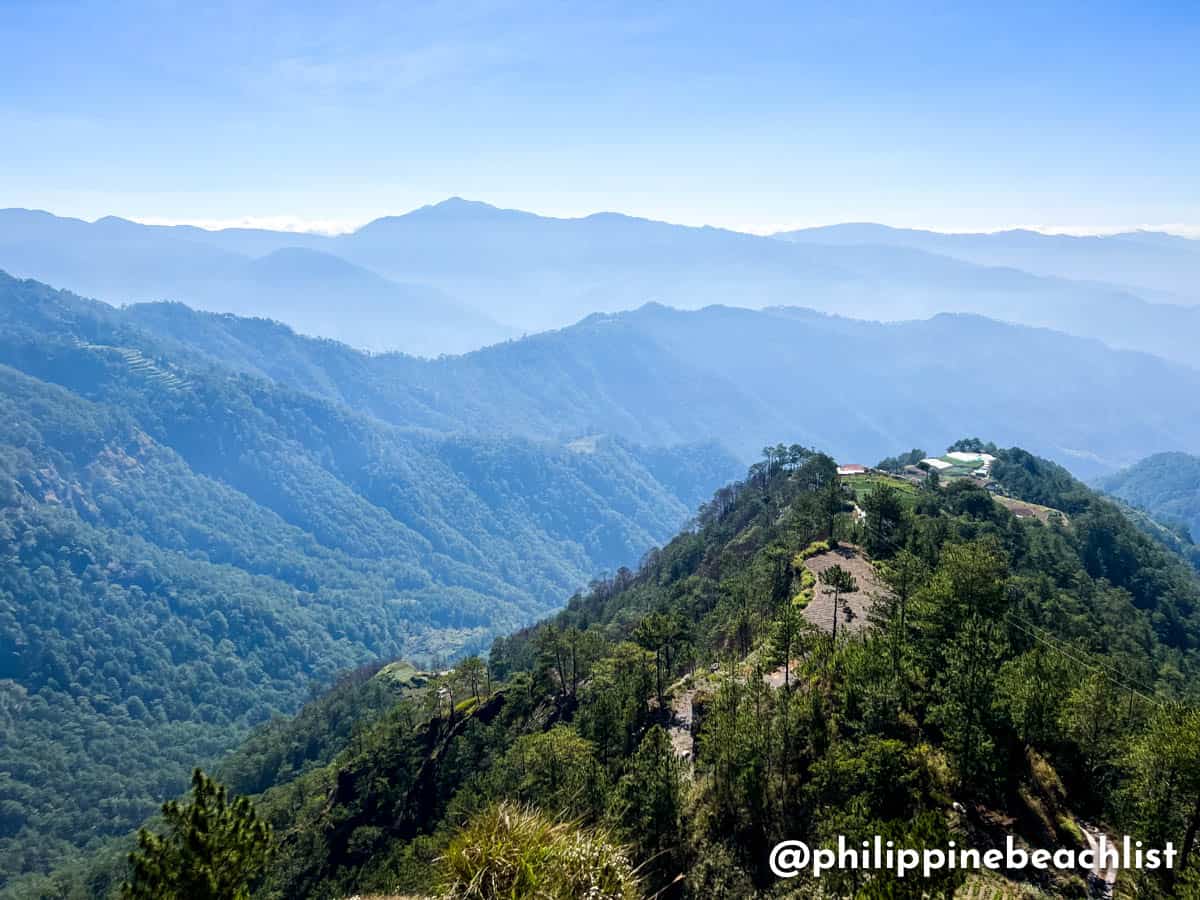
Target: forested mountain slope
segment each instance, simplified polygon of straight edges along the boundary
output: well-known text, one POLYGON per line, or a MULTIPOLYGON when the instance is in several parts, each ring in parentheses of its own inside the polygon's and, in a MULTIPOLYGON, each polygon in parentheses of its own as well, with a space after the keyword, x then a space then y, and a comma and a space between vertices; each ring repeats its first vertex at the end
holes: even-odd
MULTIPOLYGON (((1012 498, 1058 509, 1056 518, 1018 518, 971 478, 949 483, 839 479, 827 456, 782 445, 704 507, 696 526, 648 556, 638 572, 623 571, 573 599, 562 614, 492 645, 487 669, 476 659, 385 708, 386 672, 348 683, 289 726, 264 733, 228 760, 221 773, 236 790, 249 791, 278 842, 254 896, 333 898, 379 891, 425 894, 481 871, 512 877, 491 854, 516 853, 493 829, 455 839, 466 822, 481 830, 497 802, 526 803, 598 840, 624 842, 640 883, 623 896, 732 897, 817 895, 810 876, 779 885, 766 867, 768 848, 783 838, 816 842, 884 834, 902 846, 993 846, 1010 833, 1028 847, 1083 846, 1083 826, 1175 843, 1183 855, 1182 872, 1118 876, 1143 897, 1173 897, 1196 876, 1195 813, 1200 781, 1164 777, 1200 766, 1196 676, 1200 669, 1200 583, 1184 563, 1139 533, 1120 511, 1055 465, 1017 449, 997 451, 992 476, 1012 498), (859 586, 811 575, 842 563, 881 580, 883 590, 842 607, 868 608, 867 621, 833 634, 809 609, 829 607, 834 582, 851 598, 859 586), (310 746, 315 766, 298 776, 277 762, 295 746, 310 746), (852 496, 866 511, 862 522, 851 511, 852 496), (477 842, 468 860, 457 840, 477 842)), ((826 875, 822 887, 838 896, 897 896, 904 885, 842 869, 826 875)), ((1022 875, 1050 896, 1085 896, 1085 872, 1028 870, 1022 875)), ((121 877, 121 867, 102 864, 89 875, 99 895, 121 877)), ((965 876, 944 871, 928 890, 951 891, 965 876)), ((542 879, 557 862, 544 856, 530 863, 542 879)))
POLYGON ((395 355, 368 357, 338 345, 300 338, 271 323, 197 313, 179 306, 145 305, 127 310, 128 319, 161 335, 183 341, 229 364, 335 400, 387 421, 433 428, 569 438, 582 433, 607 432, 647 445, 719 440, 747 461, 775 437, 825 447, 842 460, 871 461, 892 452, 895 446, 945 445, 963 433, 987 433, 1048 455, 1084 475, 1106 472, 1163 449, 1200 446, 1200 373, 1146 355, 1112 350, 1096 342, 971 316, 940 315, 928 320, 886 324, 856 321, 793 308, 754 311, 723 306, 684 312, 652 304, 630 313, 591 316, 572 327, 490 347, 459 357, 430 361, 395 355))
POLYGON ((124 831, 182 785, 190 764, 227 748, 257 722, 295 708, 315 683, 362 661, 398 655, 424 660, 461 652, 547 612, 598 573, 630 562, 672 533, 733 464, 716 448, 646 449, 599 436, 572 444, 403 430, 301 391, 220 367, 210 359, 139 330, 104 305, 6 277, 0 280, 0 760, 0 867, 5 876, 46 867, 67 849, 124 831))
POLYGON ((1169 452, 1154 455, 1097 482, 1101 489, 1137 507, 1145 510, 1162 521, 1185 527, 1193 538, 1200 537, 1200 457, 1183 452, 1169 452))
MULTIPOLYGON (((373 657, 450 655, 548 611, 597 572, 632 562, 667 536, 729 471, 730 458, 710 442, 720 439, 747 458, 775 431, 789 440, 826 441, 845 462, 972 431, 1022 437, 1087 470, 1170 446, 1197 446, 1197 376, 1159 360, 1056 334, 957 315, 885 326, 792 309, 753 311, 718 307, 689 313, 653 306, 439 361, 361 354, 337 343, 302 338, 275 323, 196 313, 175 304, 118 309, 7 276, 0 283, 0 364, 3 368, 5 487, 4 690, 4 870, 39 870, 75 842, 88 843, 137 821, 192 762, 210 758, 261 718, 295 706, 311 682, 373 657), (163 652, 138 655, 144 634, 163 652)), ((1155 625, 1176 630, 1188 614, 1159 612, 1155 625)))

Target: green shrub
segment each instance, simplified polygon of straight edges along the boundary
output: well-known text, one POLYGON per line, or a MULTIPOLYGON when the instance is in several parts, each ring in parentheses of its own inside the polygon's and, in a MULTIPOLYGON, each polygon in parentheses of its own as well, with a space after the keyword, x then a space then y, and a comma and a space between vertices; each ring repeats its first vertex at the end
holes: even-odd
POLYGON ((1067 815, 1061 813, 1056 816, 1057 835, 1061 838, 1069 839, 1070 844, 1077 848, 1083 848, 1088 846, 1086 838, 1077 823, 1067 815))
POLYGON ((813 542, 794 556, 792 562, 793 568, 799 571, 803 571, 803 563, 811 557, 824 552, 828 552, 831 548, 830 542, 825 540, 821 540, 813 542))

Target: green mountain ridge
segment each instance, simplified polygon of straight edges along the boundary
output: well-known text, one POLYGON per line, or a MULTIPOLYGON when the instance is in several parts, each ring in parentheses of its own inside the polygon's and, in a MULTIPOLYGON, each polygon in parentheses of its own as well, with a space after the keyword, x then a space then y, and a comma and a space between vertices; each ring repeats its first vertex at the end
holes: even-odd
MULTIPOLYGON (((774 435, 837 449, 838 459, 863 461, 969 431, 1028 439, 1064 459, 1126 460, 1157 448, 1200 443, 1192 410, 1200 389, 1189 369, 1060 334, 961 315, 890 324, 864 322, 793 308, 754 311, 721 306, 686 313, 654 304, 456 357, 428 361, 398 354, 369 355, 265 321, 196 312, 175 303, 119 309, 4 275, 0 279, 1 499, 0 542, 0 867, 24 892, 44 871, 127 830, 181 786, 191 764, 209 765, 257 724, 294 711, 311 689, 358 665, 399 656, 439 664, 548 614, 600 572, 619 572, 588 595, 611 641, 629 635, 643 616, 626 568, 665 541, 737 466, 718 440, 747 460, 774 435)), ((1061 468, 1011 450, 1006 484, 1015 497, 1064 510, 1072 527, 1024 562, 1047 627, 1177 696, 1193 678, 1195 584, 1153 554, 1119 511, 1098 505, 1061 468)), ((812 513, 831 460, 808 453, 783 482, 781 463, 758 464, 744 484, 722 491, 700 511, 700 532, 735 508, 740 523, 709 549, 692 531, 677 538, 668 568, 651 552, 643 569, 671 587, 665 609, 706 626, 697 648, 719 660, 761 631, 727 630, 750 585, 767 570, 741 571, 768 540, 790 545, 822 535, 816 518, 785 532, 794 503, 812 513)), ((334 758, 393 711, 387 692, 373 694, 359 728, 353 689, 343 688, 333 737, 320 736, 321 713, 271 727, 221 770, 238 791, 290 788, 301 806, 324 793, 334 758)), ((981 493, 954 488, 924 499, 921 553, 932 567, 951 533, 965 540, 992 532, 1012 553, 1025 554, 1024 528, 981 493)), ((406 732, 391 735, 414 766, 479 720, 462 720, 450 735, 427 715, 436 695, 404 689, 406 732)), ((442 789, 425 781, 397 833, 416 858, 405 879, 427 887, 426 844, 409 845, 444 820, 442 789)), ((574 714, 539 688, 497 720, 525 734, 574 714)), ((545 678, 521 638, 498 644, 497 664, 545 678)), ((304 884, 351 889, 368 883, 336 863, 339 873, 311 870, 304 884)), ((385 838, 369 830, 356 840, 365 847, 385 838)), ((380 828, 370 814, 351 828, 380 828)), ((636 736, 651 723, 638 712, 636 736)))

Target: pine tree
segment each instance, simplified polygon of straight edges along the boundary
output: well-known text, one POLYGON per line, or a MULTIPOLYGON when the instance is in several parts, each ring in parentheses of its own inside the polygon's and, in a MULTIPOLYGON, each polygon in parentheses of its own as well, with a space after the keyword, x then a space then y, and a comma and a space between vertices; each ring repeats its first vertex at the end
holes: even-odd
POLYGON ((805 621, 800 608, 788 599, 780 608, 780 612, 774 623, 771 634, 770 652, 771 662, 784 666, 784 686, 790 689, 791 662, 802 641, 802 636, 805 621))
POLYGON ((880 575, 889 588, 888 592, 874 603, 868 616, 869 621, 886 635, 892 662, 892 672, 903 703, 907 693, 901 677, 903 662, 908 651, 909 637, 909 605, 912 598, 929 577, 929 572, 923 561, 909 550, 901 550, 894 558, 880 568, 880 575))
MULTIPOLYGON (((1163 706, 1153 716, 1144 732, 1133 742, 1126 763, 1133 777, 1131 795, 1136 798, 1137 819, 1150 846, 1161 846, 1172 840, 1180 852, 1178 871, 1185 871, 1195 850, 1200 828, 1200 710, 1177 705, 1163 706)), ((1172 883, 1175 873, 1166 873, 1166 881, 1172 883)))
MULTIPOLYGON (((614 796, 614 813, 623 830, 636 843, 641 859, 652 859, 682 845, 684 785, 681 765, 673 750, 669 736, 662 727, 654 725, 646 734, 631 761, 628 773, 621 778, 614 796)), ((670 860, 660 858, 656 860, 660 868, 670 860)))
POLYGON ((842 594, 858 591, 858 585, 856 580, 850 572, 836 564, 821 572, 819 578, 822 583, 832 590, 834 595, 833 608, 833 625, 832 634, 835 644, 837 636, 838 610, 839 601, 842 594))
POLYGON ((1094 797, 1102 797, 1114 775, 1113 764, 1118 755, 1123 734, 1128 725, 1124 720, 1124 696, 1104 672, 1095 672, 1085 678, 1069 692, 1058 713, 1059 725, 1078 749, 1081 782, 1094 797))
POLYGON ((271 852, 272 838, 269 826, 258 817, 249 801, 242 796, 230 801, 224 787, 197 769, 193 773, 191 802, 184 804, 174 801, 166 802, 161 810, 168 830, 161 836, 143 827, 138 834, 139 849, 130 855, 132 879, 121 886, 121 900, 248 900, 251 885, 263 870, 271 852))
POLYGON ((480 698, 480 688, 485 680, 486 672, 486 667, 482 659, 477 655, 473 655, 461 660, 457 667, 457 672, 477 702, 480 698))
POLYGON ((945 649, 945 667, 937 676, 929 718, 941 727, 958 770, 960 786, 988 790, 999 766, 994 739, 996 732, 993 710, 998 667, 1003 648, 994 623, 976 614, 962 623, 958 633, 945 649))
POLYGON ((656 692, 660 711, 666 708, 665 692, 666 680, 670 677, 669 658, 671 644, 676 633, 679 629, 679 624, 674 617, 658 612, 646 615, 634 630, 634 640, 641 646, 653 653, 655 658, 656 692))
POLYGON ((865 547, 873 557, 884 558, 891 555, 902 542, 905 519, 899 491, 894 487, 885 483, 879 483, 866 496, 863 501, 863 508, 865 515, 865 547))

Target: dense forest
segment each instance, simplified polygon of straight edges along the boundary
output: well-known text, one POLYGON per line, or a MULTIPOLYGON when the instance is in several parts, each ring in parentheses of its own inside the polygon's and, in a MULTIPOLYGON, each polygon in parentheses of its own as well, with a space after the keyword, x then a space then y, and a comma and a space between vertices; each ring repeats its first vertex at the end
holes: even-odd
POLYGON ((128 830, 185 786, 191 766, 234 746, 255 725, 293 711, 338 672, 375 659, 403 655, 424 665, 487 646, 492 637, 535 620, 560 604, 562 597, 673 534, 702 498, 736 471, 732 458, 713 446, 652 450, 600 435, 566 444, 402 429, 336 403, 218 365, 213 359, 130 326, 112 308, 4 276, 0 291, 0 879, 48 869, 62 857, 128 830))
POLYGON ((1172 527, 1184 538, 1193 539, 1200 537, 1200 457, 1180 452, 1173 452, 1153 455, 1118 473, 1098 480, 1097 484, 1101 489, 1150 514, 1172 527))
MULTIPOLYGON (((1175 871, 1119 874, 1118 896, 1196 897, 1200 786, 1200 716, 1195 707, 1200 655, 1200 583, 1192 569, 1060 467, 1019 449, 997 450, 988 485, 971 478, 838 476, 829 456, 782 444, 702 507, 695 525, 643 560, 573 597, 563 612, 493 643, 486 657, 470 656, 445 673, 421 675, 403 664, 358 671, 291 721, 267 727, 215 769, 216 783, 198 772, 192 794, 144 833, 130 869, 116 853, 22 889, 22 896, 106 896, 124 882, 124 896, 165 895, 206 872, 213 854, 180 855, 198 821, 217 821, 245 863, 228 887, 266 898, 335 898, 371 892, 468 897, 532 896, 677 897, 950 896, 968 876, 946 871, 935 881, 904 881, 854 870, 778 882, 767 868, 767 851, 777 840, 887 835, 903 846, 998 846, 1009 833, 1029 847, 1083 846, 1095 834, 1135 834, 1157 846, 1170 839, 1182 853, 1175 871), (228 800, 218 781, 251 802, 228 800)), ((1087 871, 1027 871, 1015 883, 971 875, 971 889, 1004 887, 1006 896, 1085 897, 1096 882, 1087 871)))

